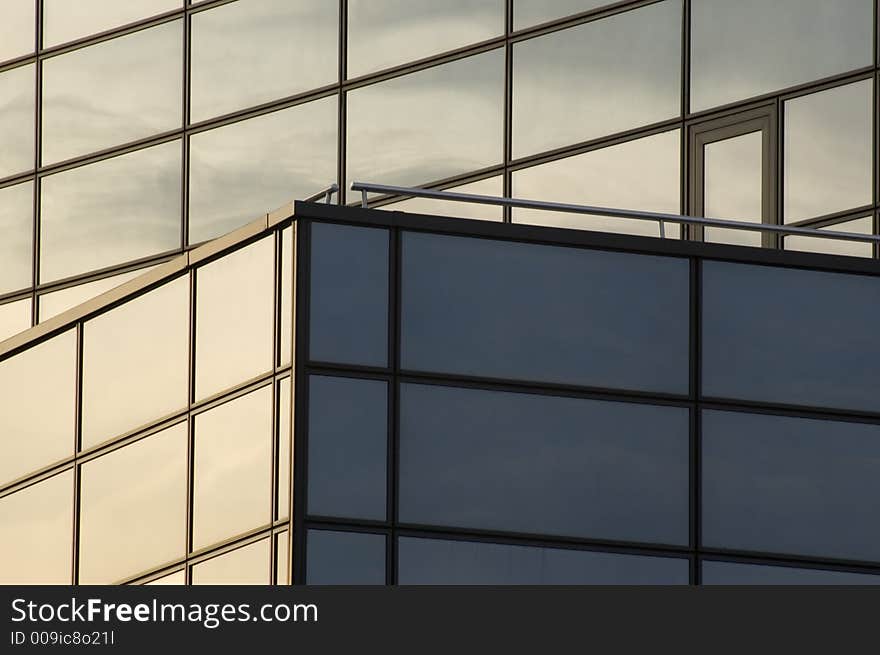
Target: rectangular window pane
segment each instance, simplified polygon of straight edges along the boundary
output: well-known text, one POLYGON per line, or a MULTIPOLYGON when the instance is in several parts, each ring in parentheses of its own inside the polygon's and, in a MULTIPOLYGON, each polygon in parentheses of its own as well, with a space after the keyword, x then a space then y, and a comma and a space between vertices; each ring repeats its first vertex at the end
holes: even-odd
POLYGON ((31 327, 31 313, 32 303, 29 297, 26 299, 0 304, 0 342, 31 327))
POLYGON ((405 585, 687 585, 689 580, 689 561, 683 558, 654 557, 567 549, 530 547, 493 543, 401 537, 398 542, 398 583, 405 585))
POLYGON ((673 544, 688 543, 688 414, 687 409, 424 385, 401 385, 399 516, 402 522, 467 528, 673 544))
POLYGON ((165 12, 179 8, 183 0, 126 0, 122 3, 118 0, 78 0, 74 2, 67 0, 43 0, 43 43, 45 48, 107 30, 165 12))
POLYGON ((0 484, 8 482, 73 454, 76 389, 76 330, 70 331, 34 346, 0 363, 0 396, 3 400, 0 412, 0 422, 3 426, 3 437, 0 441, 0 484))
POLYGON ((338 3, 321 0, 294 2, 287 0, 244 0, 192 15, 192 90, 191 121, 195 122, 337 82, 338 3))
POLYGON ((274 322, 274 238, 266 238, 199 268, 196 273, 196 315, 195 392, 197 401, 232 387, 272 369, 274 322))
POLYGON ((871 79, 796 98, 785 103, 785 145, 784 164, 785 222, 791 222, 872 204, 872 158, 873 84, 871 79))
POLYGON ((0 189, 0 232, 4 236, 0 241, 0 294, 22 289, 32 285, 33 202, 33 182, 26 183, 0 189))
POLYGON ((183 276, 87 322, 84 326, 83 353, 82 448, 88 448, 187 406, 189 326, 189 276, 183 276))
POLYGON ((880 281, 873 277, 803 270, 711 262, 703 264, 702 367, 703 394, 709 396, 877 412, 877 390, 880 385, 880 369, 870 364, 880 358, 880 342, 877 338, 880 310, 877 303, 880 281))
POLYGON ((691 110, 697 111, 826 77, 871 64, 873 47, 873 2, 869 0, 775 0, 771 3, 764 0, 702 0, 693 3, 691 14, 691 110))
POLYGON ((381 180, 385 184, 415 185, 430 182, 500 164, 502 159, 504 65, 503 48, 349 91, 347 95, 347 178, 349 182, 381 180))
POLYGON ((291 446, 292 436, 290 428, 290 417, 291 385, 290 378, 285 378, 277 386, 279 412, 278 421, 278 460, 276 518, 283 519, 288 518, 291 493, 290 467, 291 463, 291 446))
POLYGON ((186 584, 184 571, 177 571, 177 572, 164 576, 146 583, 146 586, 155 585, 184 585, 186 584))
POLYGON ((282 259, 280 285, 281 306, 280 327, 280 358, 279 365, 291 364, 293 305, 293 297, 296 291, 293 287, 294 281, 295 254, 294 250, 293 227, 288 227, 281 231, 281 255, 282 259))
POLYGON ((269 560, 270 546, 269 539, 262 540, 194 565, 192 569, 192 585, 265 585, 270 584, 270 567, 269 560))
MULTIPOLYGON (((513 196, 521 198, 594 206, 678 214, 680 210, 680 130, 673 130, 513 172, 513 196)), ((513 222, 651 236, 660 236, 658 222, 621 219, 559 212, 513 209, 513 222)), ((667 223, 665 227, 666 236, 677 238, 680 232, 679 225, 667 223)))
POLYGON ((35 65, 29 64, 0 73, 0 143, 4 144, 0 150, 0 178, 33 169, 35 164, 34 153, 35 87, 35 65))
POLYGON ((556 19, 586 11, 612 3, 612 0, 514 0, 514 29, 517 30, 556 19))
POLYGON ((688 264, 686 260, 470 238, 404 232, 402 275, 402 364, 406 369, 582 385, 686 393, 688 389, 688 264))
POLYGON ((66 585, 71 583, 71 563, 73 528, 73 471, 67 471, 0 499, 0 532, 4 536, 0 541, 0 583, 5 585, 38 584, 66 585))
MULTIPOLYGON (((761 224, 763 216, 763 132, 757 131, 710 143, 704 145, 704 213, 706 217, 761 224)), ((760 232, 708 227, 704 229, 705 241, 757 247, 761 247, 762 239, 760 232)))
POLYGON ((438 3, 431 0, 410 0, 404 4, 396 0, 350 0, 348 4, 348 77, 353 78, 373 71, 424 58, 435 54, 492 38, 504 33, 504 0, 447 0, 438 3))
POLYGON ((514 75, 513 86, 513 155, 517 158, 676 117, 680 114, 681 2, 669 0, 518 43, 513 46, 514 75))
MULTIPOLYGON (((487 205, 447 200, 440 200, 416 197, 382 206, 382 210, 397 211, 483 220, 501 221, 503 216, 503 208, 499 206, 487 205)), ((503 180, 501 176, 497 176, 475 182, 448 188, 443 190, 452 192, 499 197, 503 196, 503 180)))
POLYGON ((191 155, 189 211, 190 215, 189 243, 197 243, 224 234, 295 198, 303 198, 329 186, 337 178, 337 98, 332 96, 190 136, 191 155))
POLYGON ((35 0, 5 0, 0 7, 0 61, 9 59, 34 52, 35 48, 35 0))
MULTIPOLYGON (((799 236, 789 236, 784 238, 785 249, 821 253, 870 258, 873 252, 873 247, 871 243, 818 238, 799 236)), ((846 232, 869 235, 873 233, 873 218, 869 216, 859 219, 838 223, 820 228, 818 228, 820 235, 824 231, 846 232)))
POLYGON ((187 458, 187 426, 184 422, 86 463, 81 466, 80 549, 80 584, 110 584, 171 561, 183 558, 186 546, 187 458))
POLYGON ((288 579, 289 565, 289 543, 288 532, 286 531, 275 536, 275 566, 276 572, 275 585, 286 585, 290 584, 288 579))
POLYGON ((153 269, 153 265, 132 271, 65 288, 57 291, 39 295, 39 322, 45 321, 104 293, 153 269))
POLYGON ((880 491, 880 426, 845 422, 714 411, 704 411, 702 421, 702 539, 706 546, 797 555, 872 560, 880 560, 880 525, 877 521, 877 496, 880 491))
POLYGON ((359 364, 386 367, 388 358, 389 232, 385 230, 313 223, 311 241, 310 340, 309 353, 312 360, 359 364))
POLYGON ((41 186, 40 282, 47 282, 181 248, 181 218, 181 143, 176 141, 137 151, 42 178, 41 186))
POLYGON ((181 127, 182 121, 182 21, 175 21, 47 59, 43 64, 42 163, 47 164, 181 127))
POLYGON ((383 381, 317 376, 311 376, 309 384, 308 473, 308 512, 315 515, 382 520, 386 518, 388 384, 383 381))
POLYGON ((386 580, 385 568, 386 558, 386 536, 378 534, 343 532, 310 529, 307 533, 307 564, 306 585, 384 585, 386 580))
POLYGON ((195 455, 193 519, 193 549, 197 550, 209 545, 265 525, 270 519, 272 414, 271 387, 265 387, 198 415, 195 419, 195 455))
POLYGON ((880 576, 851 572, 810 568, 799 568, 791 566, 776 566, 705 560, 701 563, 703 585, 880 585, 880 576))

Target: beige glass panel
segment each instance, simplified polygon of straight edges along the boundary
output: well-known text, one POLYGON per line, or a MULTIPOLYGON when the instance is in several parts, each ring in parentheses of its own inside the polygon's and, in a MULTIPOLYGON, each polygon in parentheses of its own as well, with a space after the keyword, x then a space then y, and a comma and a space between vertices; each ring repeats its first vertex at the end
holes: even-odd
POLYGON ((191 121, 196 122, 243 108, 256 105, 336 82, 338 78, 338 2, 319 0, 292 2, 288 0, 244 0, 192 15, 192 62, 191 121))
MULTIPOLYGON (((519 198, 624 209, 679 214, 680 204, 680 130, 673 130, 513 172, 513 195, 519 198)), ((659 224, 654 221, 643 221, 514 208, 512 214, 513 222, 659 237, 659 224)), ((680 238, 680 225, 665 223, 665 238, 680 238)))
POLYGON ((387 184, 416 185, 438 180, 499 164, 502 158, 504 65, 503 48, 350 91, 347 96, 347 181, 381 181, 387 184))
MULTIPOLYGON (((383 210, 399 211, 484 220, 501 221, 503 217, 503 208, 499 206, 475 204, 471 203, 423 198, 412 198, 382 206, 383 210)), ((501 175, 483 180, 445 189, 447 191, 497 197, 503 197, 503 181, 501 175)))
POLYGON ((35 144, 34 124, 35 118, 35 65, 29 64, 0 73, 0 144, 0 178, 33 169, 35 162, 34 158, 35 144))
POLYGON ((183 276, 141 296, 125 303, 85 323, 83 341, 82 449, 86 449, 187 406, 189 325, 189 276, 183 276))
POLYGON ((295 254, 293 250, 293 227, 288 227, 283 230, 281 234, 282 261, 280 282, 281 286, 280 347, 280 364, 285 365, 291 363, 292 322, 293 318, 294 272, 295 254))
POLYGON ((276 542, 275 561, 276 559, 276 585, 286 585, 290 584, 288 580, 289 564, 289 545, 288 532, 286 531, 275 536, 276 542))
POLYGON ((264 388, 226 403, 197 416, 195 420, 195 446, 193 548, 196 550, 269 523, 270 517, 272 414, 271 387, 264 388))
POLYGON ((138 259, 180 248, 181 218, 181 142, 175 141, 137 151, 46 177, 41 182, 41 217, 40 282, 47 282, 138 259))
POLYGON ((284 519, 288 517, 291 492, 290 467, 291 461, 291 450, 290 411, 291 389, 290 378, 285 378, 278 385, 278 404, 279 408, 278 425, 278 483, 276 507, 276 519, 284 519))
POLYGON ((74 444, 74 436, 76 369, 76 330, 71 330, 0 362, 0 423, 3 427, 0 442, 0 485, 72 455, 74 444))
POLYGON ((194 565, 192 569, 192 585, 266 585, 271 584, 270 575, 270 544, 267 538, 194 565))
MULTIPOLYGON (((763 137, 760 130, 739 136, 704 145, 704 213, 706 217, 761 224, 762 220, 762 155, 763 137)), ((709 227, 704 232, 705 241, 760 247, 762 242, 761 232, 709 227)))
POLYGON ((518 158, 680 116, 681 1, 667 0, 567 29, 516 43, 513 47, 513 155, 518 158))
POLYGON ((784 201, 785 205, 784 216, 787 223, 872 204, 872 156, 873 86, 872 79, 858 82, 797 98, 785 103, 784 201))
POLYGON ((146 583, 146 586, 154 585, 158 586, 165 585, 185 585, 186 583, 184 571, 179 571, 146 583))
POLYGON ((184 557, 186 544, 187 448, 187 423, 183 422, 84 464, 81 468, 80 533, 80 584, 109 584, 184 557))
POLYGON ((181 0, 43 0, 43 37, 44 47, 48 47, 104 31, 181 7, 181 0))
POLYGON ((504 0, 406 0, 348 0, 348 77, 352 78, 375 71, 493 38, 504 33, 504 0))
POLYGON ((71 584, 71 573, 73 520, 73 471, 67 471, 0 499, 0 584, 71 584))
POLYGON ((32 282, 33 182, 26 183, 0 189, 0 246, 0 294, 6 293, 31 286, 32 282))
POLYGON ((266 238, 199 268, 196 272, 196 348, 195 392, 197 401, 236 385, 272 369, 274 325, 274 238, 266 238))
POLYGON ((513 14, 514 24, 514 29, 517 30, 600 7, 604 5, 612 4, 613 0, 514 0, 513 14))
POLYGON ((32 53, 35 49, 35 0, 3 0, 0 4, 0 61, 32 53))
POLYGON ((153 265, 144 268, 82 284, 56 291, 44 294, 39 297, 39 322, 45 321, 104 293, 155 268, 153 265))
POLYGON ((307 197, 329 186, 337 177, 337 140, 338 118, 336 95, 193 135, 190 139, 191 152, 189 205, 190 209, 189 243, 197 243, 224 234, 294 199, 307 197))
POLYGON ((25 299, 11 302, 0 305, 0 342, 31 327, 31 299, 25 299))
POLYGON ((48 164, 181 127, 182 119, 182 94, 183 48, 182 21, 178 20, 47 59, 43 64, 42 163, 48 164))
MULTIPOLYGON (((868 243, 798 236, 788 236, 784 238, 785 250, 790 250, 861 257, 872 257, 873 245, 868 243)), ((873 220, 871 216, 858 219, 839 223, 829 226, 818 228, 820 232, 824 230, 828 231, 845 232, 868 235, 873 233, 873 220)))

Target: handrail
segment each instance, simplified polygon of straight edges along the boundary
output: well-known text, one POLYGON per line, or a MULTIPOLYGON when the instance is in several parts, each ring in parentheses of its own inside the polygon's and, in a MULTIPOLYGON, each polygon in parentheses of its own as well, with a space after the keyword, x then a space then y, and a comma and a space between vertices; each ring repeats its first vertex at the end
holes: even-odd
POLYGON ((358 182, 353 182, 350 188, 354 191, 360 191, 362 195, 362 206, 367 207, 367 193, 378 193, 501 206, 606 216, 625 219, 655 221, 659 223, 661 237, 665 236, 664 223, 667 222, 750 231, 766 232, 787 235, 798 235, 849 241, 872 243, 880 243, 880 235, 866 235, 857 233, 819 230, 815 228, 756 223, 748 223, 737 221, 651 212, 513 198, 507 198, 455 192, 358 182))
POLYGON ((326 204, 330 204, 332 195, 333 194, 338 192, 339 188, 337 184, 333 183, 325 189, 314 194, 303 200, 306 202, 313 202, 323 197, 326 204))

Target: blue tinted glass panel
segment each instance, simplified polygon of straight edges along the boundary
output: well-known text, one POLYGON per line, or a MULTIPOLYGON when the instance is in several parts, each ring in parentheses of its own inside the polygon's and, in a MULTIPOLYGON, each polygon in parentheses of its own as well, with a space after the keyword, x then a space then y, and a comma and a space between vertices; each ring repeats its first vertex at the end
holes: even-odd
POLYGON ((429 585, 605 585, 621 584, 642 585, 658 584, 667 585, 689 584, 689 561, 683 558, 667 558, 563 549, 529 547, 500 544, 402 537, 398 543, 398 584, 429 585))
POLYGON ((683 393, 688 391, 688 264, 687 260, 460 237, 406 233, 403 240, 402 317, 402 363, 406 369, 572 384, 683 393))
POLYGON ((880 357, 880 305, 877 300, 880 289, 880 279, 863 276, 705 261, 703 268, 703 394, 709 396, 871 411, 877 411, 880 370, 876 363, 880 357))
POLYGON ((775 566, 716 561, 703 561, 701 565, 702 573, 702 584, 708 585, 880 585, 880 575, 874 575, 828 570, 799 568, 784 566, 775 566))
POLYGON ((310 355, 312 360, 379 366, 387 366, 389 253, 388 230, 312 223, 311 271, 310 340, 310 355))
POLYGON ((688 541, 688 412, 684 408, 655 406, 423 385, 401 385, 399 516, 403 522, 608 539, 683 544, 688 541))
POLYGON ((877 499, 880 494, 880 426, 856 423, 714 411, 704 411, 702 422, 702 521, 703 543, 707 546, 798 555, 873 560, 880 559, 880 525, 877 499))
POLYGON ((387 411, 387 383, 380 381, 317 376, 311 376, 309 388, 308 484, 308 509, 310 514, 384 520, 386 515, 387 411))
POLYGON ((385 535, 318 530, 309 530, 307 534, 307 566, 306 583, 310 585, 385 585, 385 535))

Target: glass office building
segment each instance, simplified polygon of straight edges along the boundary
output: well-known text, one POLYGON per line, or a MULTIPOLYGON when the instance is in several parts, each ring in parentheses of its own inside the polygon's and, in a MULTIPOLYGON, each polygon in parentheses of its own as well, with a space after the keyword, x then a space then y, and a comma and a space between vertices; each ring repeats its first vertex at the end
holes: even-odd
POLYGON ((586 583, 875 582, 880 571, 875 490, 880 471, 875 347, 877 248, 869 243, 668 223, 663 240, 654 222, 370 195, 371 212, 347 207, 355 180, 868 234, 877 234, 877 12, 874 0, 475 1, 363 0, 108 1, 8 0, 0 8, 0 335, 0 487, 0 582, 586 583), (336 206, 283 205, 337 183, 336 206))

